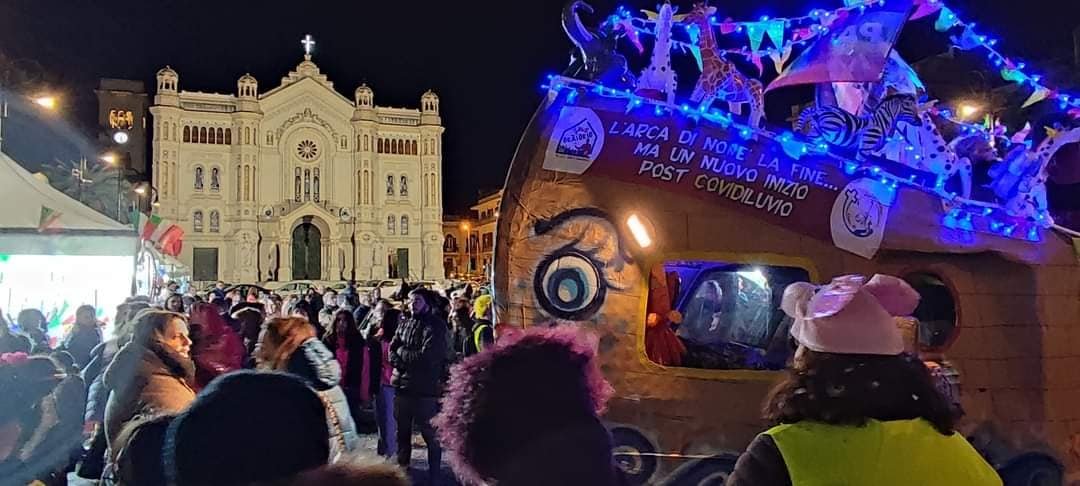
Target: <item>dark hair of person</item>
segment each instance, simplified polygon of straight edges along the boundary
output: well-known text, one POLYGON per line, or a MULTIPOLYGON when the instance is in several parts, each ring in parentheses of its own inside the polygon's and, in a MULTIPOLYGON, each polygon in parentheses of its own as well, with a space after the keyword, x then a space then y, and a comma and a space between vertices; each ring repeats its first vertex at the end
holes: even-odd
POLYGON ((16 321, 22 331, 25 332, 32 330, 44 330, 47 326, 47 321, 44 315, 40 310, 33 308, 30 308, 21 310, 16 318, 16 321))
POLYGON ((383 313, 379 324, 381 329, 383 330, 382 339, 388 342, 393 338, 401 319, 401 311, 392 307, 388 307, 383 313))
POLYGON ((952 435, 956 418, 950 406, 935 386, 929 371, 921 360, 907 353, 891 356, 820 353, 804 349, 783 380, 772 389, 766 401, 763 412, 764 418, 775 424, 813 421, 836 425, 862 426, 870 419, 885 421, 921 418, 929 422, 942 435, 952 435))
POLYGON ((151 486, 167 484, 162 461, 162 456, 166 433, 175 416, 167 414, 137 418, 123 427, 116 441, 121 447, 115 459, 116 465, 116 476, 120 484, 137 484, 151 486))
POLYGON ((154 341, 157 336, 163 334, 171 321, 177 319, 187 322, 186 317, 178 313, 161 310, 144 310, 135 316, 136 320, 133 324, 133 341, 143 345, 148 345, 154 341))
POLYGON ((333 322, 325 331, 322 340, 330 350, 337 350, 337 342, 339 334, 343 334, 347 346, 352 345, 357 345, 363 343, 363 336, 360 332, 353 315, 351 311, 347 309, 341 309, 335 312, 333 322))

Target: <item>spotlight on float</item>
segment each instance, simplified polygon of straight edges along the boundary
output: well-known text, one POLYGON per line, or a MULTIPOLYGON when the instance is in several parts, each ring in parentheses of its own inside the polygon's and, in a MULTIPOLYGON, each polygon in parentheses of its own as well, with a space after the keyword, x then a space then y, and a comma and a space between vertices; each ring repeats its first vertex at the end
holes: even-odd
POLYGON ((627 219, 626 224, 632 235, 641 248, 649 248, 653 243, 653 239, 650 233, 650 229, 644 217, 632 212, 627 219))
POLYGON ((962 119, 971 119, 982 111, 982 107, 976 103, 968 102, 963 102, 958 106, 958 111, 962 119))
POLYGON ((130 135, 125 131, 120 130, 114 133, 112 138, 114 142, 121 145, 125 144, 129 141, 130 135))

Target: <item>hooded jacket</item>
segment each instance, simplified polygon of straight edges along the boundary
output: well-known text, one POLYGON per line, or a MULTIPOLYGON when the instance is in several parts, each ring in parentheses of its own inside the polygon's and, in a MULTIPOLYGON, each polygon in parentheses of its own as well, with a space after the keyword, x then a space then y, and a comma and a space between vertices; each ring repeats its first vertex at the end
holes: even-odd
POLYGON ((227 325, 223 317, 211 306, 199 306, 193 311, 191 318, 192 338, 191 355, 195 365, 195 389, 202 389, 217 376, 242 368, 247 351, 242 338, 227 325))
POLYGON ((195 399, 195 392, 188 384, 194 377, 194 365, 191 360, 157 343, 147 345, 131 342, 121 349, 105 372, 103 384, 111 391, 105 410, 105 427, 107 440, 110 445, 114 442, 123 426, 137 415, 169 413, 179 413, 195 399))
POLYGON ((412 316, 400 324, 390 344, 390 361, 394 368, 392 380, 393 386, 407 393, 420 396, 441 396, 443 378, 449 350, 448 335, 449 331, 445 322, 431 312, 412 316))
POLYGON ((290 357, 285 371, 301 378, 318 393, 327 410, 327 419, 330 436, 330 455, 331 461, 343 453, 347 453, 356 449, 359 440, 346 397, 339 384, 341 379, 341 369, 333 353, 318 339, 313 337, 302 343, 290 357))

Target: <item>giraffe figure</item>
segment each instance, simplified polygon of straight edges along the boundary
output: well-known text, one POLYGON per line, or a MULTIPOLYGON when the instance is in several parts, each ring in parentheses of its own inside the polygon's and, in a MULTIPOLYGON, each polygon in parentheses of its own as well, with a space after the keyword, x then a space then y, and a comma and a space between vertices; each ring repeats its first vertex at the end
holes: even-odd
POLYGON ((697 3, 684 21, 697 27, 699 31, 699 46, 702 57, 702 73, 689 100, 707 110, 717 98, 728 103, 730 111, 742 113, 741 106, 749 103, 749 125, 759 127, 764 113, 763 86, 759 80, 750 78, 738 71, 734 64, 726 60, 720 55, 710 20, 716 11, 715 7, 710 7, 703 3, 697 3))

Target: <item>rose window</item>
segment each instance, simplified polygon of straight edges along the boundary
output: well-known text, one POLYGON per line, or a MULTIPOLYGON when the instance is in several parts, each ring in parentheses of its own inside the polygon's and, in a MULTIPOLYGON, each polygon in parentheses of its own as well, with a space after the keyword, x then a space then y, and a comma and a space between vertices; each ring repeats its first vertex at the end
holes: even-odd
POLYGON ((318 146, 312 140, 302 140, 297 147, 297 154, 301 159, 308 160, 314 160, 318 155, 318 146))

